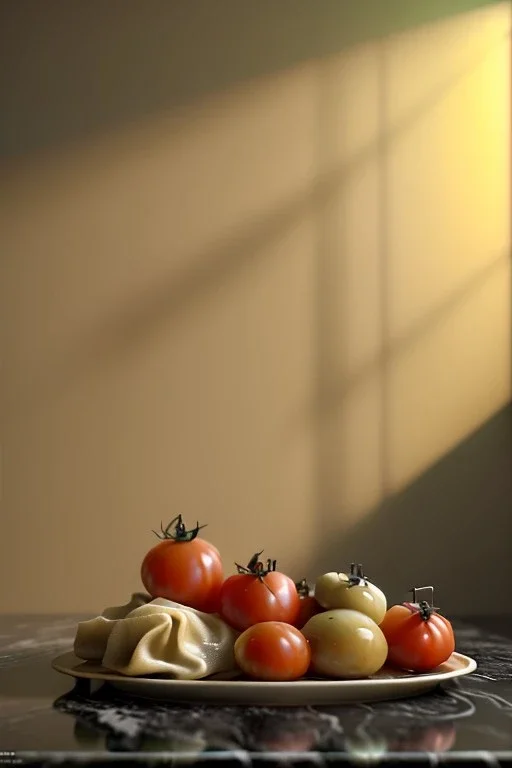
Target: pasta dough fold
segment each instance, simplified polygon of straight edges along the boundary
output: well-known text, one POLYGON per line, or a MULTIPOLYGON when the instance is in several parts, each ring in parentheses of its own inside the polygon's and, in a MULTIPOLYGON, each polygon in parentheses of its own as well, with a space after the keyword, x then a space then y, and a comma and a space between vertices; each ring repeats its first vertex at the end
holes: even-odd
MULTIPOLYGON (((140 676, 158 674, 181 680, 202 678, 220 672, 235 670, 234 643, 238 634, 217 615, 205 613, 160 597, 131 609, 124 617, 112 618, 107 616, 120 616, 121 609, 108 609, 96 618, 79 624, 75 641, 75 654, 81 658, 100 661, 104 667, 129 676, 140 676)), ((129 605, 137 596, 133 595, 129 605)))

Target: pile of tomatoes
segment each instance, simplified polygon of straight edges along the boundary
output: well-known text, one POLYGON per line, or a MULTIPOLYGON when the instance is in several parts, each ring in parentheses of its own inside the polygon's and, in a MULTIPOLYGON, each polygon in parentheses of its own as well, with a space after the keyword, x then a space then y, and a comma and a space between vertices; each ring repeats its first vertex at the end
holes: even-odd
POLYGON ((162 540, 148 552, 142 563, 141 575, 145 588, 153 598, 161 597, 209 613, 218 613, 223 620, 240 633, 234 645, 235 658, 242 672, 255 679, 270 681, 290 681, 304 676, 308 671, 321 676, 350 679, 366 677, 375 673, 385 664, 413 672, 430 671, 448 659, 456 646, 450 622, 426 602, 408 602, 388 608, 384 593, 366 578, 361 565, 352 564, 349 573, 331 572, 317 578, 313 596, 305 580, 296 583, 287 575, 277 570, 277 561, 260 560, 262 552, 255 553, 246 566, 236 564, 236 573, 226 578, 218 549, 199 535, 202 525, 187 531, 180 515, 156 536, 162 540))

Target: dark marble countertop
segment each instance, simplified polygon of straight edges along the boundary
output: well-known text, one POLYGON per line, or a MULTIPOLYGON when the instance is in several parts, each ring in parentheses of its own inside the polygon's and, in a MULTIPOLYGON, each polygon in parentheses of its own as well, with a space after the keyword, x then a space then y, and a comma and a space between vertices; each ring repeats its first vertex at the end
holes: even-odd
POLYGON ((345 706, 284 708, 189 705, 181 706, 133 699, 107 686, 81 681, 81 685, 51 669, 51 659, 71 648, 77 622, 84 616, 0 616, 0 764, 104 764, 111 761, 117 764, 272 765, 399 764, 452 762, 491 765, 512 763, 512 617, 455 622, 458 650, 478 660, 478 672, 422 696, 405 700, 345 706))

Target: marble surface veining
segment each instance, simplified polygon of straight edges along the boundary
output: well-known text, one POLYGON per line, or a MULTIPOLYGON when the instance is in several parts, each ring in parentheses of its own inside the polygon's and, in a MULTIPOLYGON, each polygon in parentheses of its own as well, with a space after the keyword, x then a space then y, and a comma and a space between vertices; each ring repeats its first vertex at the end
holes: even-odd
POLYGON ((259 765, 332 765, 346 762, 391 764, 417 762, 452 762, 495 765, 512 762, 512 616, 509 623, 510 639, 474 626, 455 624, 458 650, 478 660, 478 672, 415 698, 369 704, 321 707, 248 707, 168 704, 134 699, 109 687, 70 679, 51 670, 51 659, 71 648, 78 616, 62 617, 0 617, 0 764, 49 764, 59 762, 114 762, 123 764, 172 763, 259 765))

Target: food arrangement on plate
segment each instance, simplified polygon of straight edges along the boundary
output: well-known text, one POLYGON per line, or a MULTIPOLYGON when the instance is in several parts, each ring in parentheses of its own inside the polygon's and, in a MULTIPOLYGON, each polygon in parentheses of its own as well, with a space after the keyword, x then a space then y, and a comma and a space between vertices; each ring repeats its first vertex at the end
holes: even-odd
POLYGON ((331 571, 318 577, 312 591, 305 580, 297 582, 277 569, 276 560, 261 560, 262 552, 255 553, 246 566, 236 564, 236 573, 225 578, 220 553, 200 535, 201 525, 187 531, 180 515, 156 536, 161 540, 145 555, 140 574, 147 593, 135 593, 126 605, 105 609, 99 617, 78 623, 73 652, 80 659, 101 664, 104 669, 132 678, 154 676, 177 680, 201 680, 221 673, 227 678, 272 682, 290 682, 306 678, 343 681, 367 679, 385 669, 398 675, 430 673, 449 659, 456 648, 451 623, 428 600, 416 599, 419 590, 413 590, 412 600, 388 608, 385 594, 367 579, 361 564, 352 563, 348 573, 331 571))

